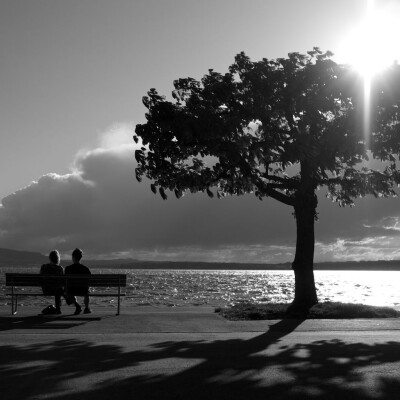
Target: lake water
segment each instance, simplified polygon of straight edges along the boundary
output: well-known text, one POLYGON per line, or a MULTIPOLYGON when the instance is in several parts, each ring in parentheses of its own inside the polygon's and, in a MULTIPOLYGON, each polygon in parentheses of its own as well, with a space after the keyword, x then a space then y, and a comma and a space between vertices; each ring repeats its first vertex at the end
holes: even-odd
MULTIPOLYGON (((126 273, 128 286, 126 291, 127 295, 123 300, 123 307, 133 307, 149 305, 164 307, 174 307, 195 305, 222 306, 247 301, 262 303, 292 302, 294 293, 294 279, 293 272, 289 270, 280 271, 206 270, 141 270, 119 269, 92 269, 93 273, 126 273)), ((389 306, 400 306, 400 272, 374 271, 315 271, 315 278, 319 301, 336 301, 389 306)), ((10 306, 10 297, 5 296, 6 291, 4 272, 35 272, 39 269, 21 268, 15 269, 0 267, 0 306, 10 306)), ((20 305, 44 305, 49 303, 49 299, 40 297, 20 297, 20 305)), ((91 303, 94 307, 109 306, 117 301, 113 298, 92 297, 91 303)))

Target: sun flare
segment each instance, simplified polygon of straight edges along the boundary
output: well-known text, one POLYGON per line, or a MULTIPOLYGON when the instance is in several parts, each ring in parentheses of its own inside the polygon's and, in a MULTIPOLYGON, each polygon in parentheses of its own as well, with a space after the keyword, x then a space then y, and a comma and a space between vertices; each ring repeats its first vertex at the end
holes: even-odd
POLYGON ((366 12, 364 17, 360 23, 355 26, 350 33, 346 36, 339 52, 340 56, 344 63, 352 65, 358 72, 366 78, 370 78, 400 59, 400 2, 393 2, 391 3, 368 0, 366 12))

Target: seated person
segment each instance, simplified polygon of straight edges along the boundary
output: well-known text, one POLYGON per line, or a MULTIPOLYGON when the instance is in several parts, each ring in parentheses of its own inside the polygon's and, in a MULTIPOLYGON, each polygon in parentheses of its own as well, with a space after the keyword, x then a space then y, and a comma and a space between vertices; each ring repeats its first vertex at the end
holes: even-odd
MULTIPOLYGON (((42 286, 43 294, 51 296, 54 295, 55 299, 55 304, 56 314, 61 314, 61 297, 64 292, 64 288, 56 281, 58 280, 49 278, 43 281, 42 286)), ((50 263, 42 265, 40 271, 40 275, 57 276, 62 276, 64 272, 62 267, 60 264, 60 256, 58 250, 54 250, 49 253, 49 259, 50 263)))
MULTIPOLYGON (((77 303, 76 295, 84 297, 84 302, 85 306, 84 313, 87 314, 91 313, 91 310, 89 306, 89 289, 88 284, 81 282, 75 284, 71 281, 66 289, 66 298, 68 304, 74 304, 76 308, 74 315, 78 315, 82 310, 82 308, 78 302, 77 303)), ((72 259, 73 263, 65 268, 65 275, 91 275, 90 269, 80 263, 83 253, 81 249, 75 249, 72 253, 72 259)))

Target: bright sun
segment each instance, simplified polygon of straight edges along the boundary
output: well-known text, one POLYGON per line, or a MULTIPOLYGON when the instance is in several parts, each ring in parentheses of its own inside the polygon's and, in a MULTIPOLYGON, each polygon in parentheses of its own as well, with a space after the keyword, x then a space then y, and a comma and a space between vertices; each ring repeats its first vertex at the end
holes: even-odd
POLYGON ((338 52, 343 62, 350 64, 366 78, 370 78, 375 74, 399 60, 400 56, 400 1, 396 0, 391 3, 369 0, 368 0, 366 14, 362 21, 346 36, 345 41, 338 52), (386 3, 386 7, 381 6, 386 3))

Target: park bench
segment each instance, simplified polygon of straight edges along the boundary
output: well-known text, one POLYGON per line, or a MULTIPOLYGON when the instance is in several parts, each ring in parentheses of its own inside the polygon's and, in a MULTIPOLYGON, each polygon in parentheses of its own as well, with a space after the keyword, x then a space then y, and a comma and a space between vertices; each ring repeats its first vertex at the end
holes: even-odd
MULTIPOLYGON (((121 292, 121 288, 126 288, 126 274, 103 274, 81 275, 66 275, 58 276, 23 273, 6 273, 6 287, 11 287, 11 292, 5 294, 11 296, 11 311, 13 315, 17 313, 18 305, 18 297, 23 296, 45 296, 42 291, 25 291, 25 288, 30 287, 41 288, 42 286, 62 286, 68 294, 68 286, 72 286, 87 285, 92 288, 112 288, 118 290, 111 292, 107 291, 99 292, 90 292, 89 297, 118 297, 118 304, 117 315, 120 315, 120 301, 122 296, 125 296, 125 292, 121 292)), ((70 292, 69 294, 75 294, 70 292)))

